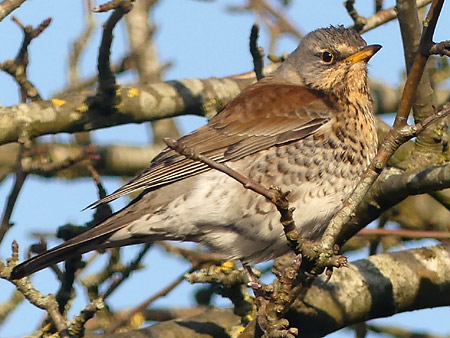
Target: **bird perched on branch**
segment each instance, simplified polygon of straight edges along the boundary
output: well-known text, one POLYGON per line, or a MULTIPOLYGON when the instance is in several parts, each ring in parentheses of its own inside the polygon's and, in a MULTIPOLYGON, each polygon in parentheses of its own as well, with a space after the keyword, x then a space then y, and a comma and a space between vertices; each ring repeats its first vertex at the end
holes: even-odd
MULTIPOLYGON (((278 186, 284 191, 291 191, 288 198, 291 207, 295 207, 294 220, 301 235, 309 239, 319 240, 331 218, 337 213, 376 153, 377 137, 372 110, 372 102, 367 82, 367 62, 382 46, 368 45, 358 33, 342 26, 332 27, 312 31, 302 39, 299 46, 274 73, 245 89, 206 125, 180 139, 179 144, 219 163, 225 163, 231 168, 265 187, 278 186)), ((56 263, 92 250, 160 240, 194 241, 205 245, 231 259, 239 259, 249 264, 272 259, 289 251, 277 209, 270 201, 245 187, 222 172, 210 168, 206 164, 188 159, 173 150, 167 149, 158 155, 142 173, 112 194, 96 202, 94 207, 135 191, 144 191, 127 206, 91 229, 15 267, 10 277, 17 279, 56 263)))

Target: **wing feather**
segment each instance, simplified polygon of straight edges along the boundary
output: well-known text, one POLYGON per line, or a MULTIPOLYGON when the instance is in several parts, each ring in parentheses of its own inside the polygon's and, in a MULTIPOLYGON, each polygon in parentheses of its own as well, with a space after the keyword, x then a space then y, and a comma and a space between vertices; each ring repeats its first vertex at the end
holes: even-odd
MULTIPOLYGON (((206 125, 183 137, 179 140, 186 148, 193 148, 201 154, 221 163, 229 161, 236 161, 261 150, 301 139, 312 134, 331 119, 331 109, 320 94, 300 86, 278 83, 270 78, 266 78, 244 90, 236 99, 231 102, 206 125)), ((174 151, 167 148, 152 161, 149 167, 117 191, 88 207, 95 207, 103 203, 109 202, 119 197, 139 190, 148 189, 152 190, 167 184, 210 170, 205 164, 187 159, 174 151)))

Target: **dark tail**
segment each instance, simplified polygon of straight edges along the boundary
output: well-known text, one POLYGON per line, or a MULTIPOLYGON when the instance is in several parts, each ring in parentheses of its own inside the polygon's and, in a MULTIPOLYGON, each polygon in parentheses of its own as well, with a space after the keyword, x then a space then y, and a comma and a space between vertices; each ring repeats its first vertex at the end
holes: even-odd
POLYGON ((41 254, 37 255, 13 268, 10 278, 13 279, 19 279, 27 276, 35 272, 60 262, 77 256, 90 251, 98 249, 100 244, 104 242, 111 234, 107 233, 100 236, 95 236, 91 237, 89 233, 94 229, 92 229, 84 233, 71 239, 60 245, 41 254))
MULTIPOLYGON (((141 217, 141 213, 137 212, 129 212, 125 210, 133 206, 135 202, 139 201, 140 197, 138 197, 126 207, 118 211, 102 222, 94 227, 56 247, 34 257, 18 265, 12 270, 10 279, 20 279, 47 267, 90 251, 107 248, 141 243, 150 241, 167 239, 165 235, 160 233, 150 234, 143 236, 130 236, 121 240, 107 241, 111 236, 119 230, 141 217)), ((152 211, 149 207, 146 212, 150 213, 152 211)))

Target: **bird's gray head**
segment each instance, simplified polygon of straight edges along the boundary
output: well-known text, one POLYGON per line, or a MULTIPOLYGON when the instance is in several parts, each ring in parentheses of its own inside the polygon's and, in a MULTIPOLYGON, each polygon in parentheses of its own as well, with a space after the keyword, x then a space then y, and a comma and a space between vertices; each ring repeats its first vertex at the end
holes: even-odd
POLYGON ((368 46, 364 39, 355 31, 341 26, 336 27, 331 26, 328 28, 324 28, 313 31, 304 37, 298 47, 286 60, 274 74, 275 77, 281 77, 286 81, 296 84, 300 84, 312 89, 320 90, 329 93, 333 93, 340 96, 346 95, 348 91, 362 90, 367 91, 367 61, 382 47, 378 45, 368 46))

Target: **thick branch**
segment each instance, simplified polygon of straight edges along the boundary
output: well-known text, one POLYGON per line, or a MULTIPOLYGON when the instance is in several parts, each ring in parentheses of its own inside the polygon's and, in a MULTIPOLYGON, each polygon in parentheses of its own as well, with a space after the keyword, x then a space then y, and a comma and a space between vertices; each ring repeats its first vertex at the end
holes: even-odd
MULTIPOLYGON (((414 2, 406 0, 397 0, 398 17, 401 30, 405 56, 406 68, 409 74, 403 97, 399 109, 406 113, 396 119, 395 126, 405 123, 412 105, 414 114, 414 118, 416 122, 420 121, 433 114, 436 106, 428 70, 425 66, 429 56, 433 43, 432 39, 438 16, 444 1, 434 1, 424 22, 422 34, 421 33, 421 23, 418 16, 418 12, 414 2), (414 81, 417 87, 407 85, 414 81), (409 100, 408 96, 414 96, 414 100, 409 100), (423 73, 416 70, 423 69, 423 73)), ((442 153, 443 145, 442 136, 446 128, 445 124, 438 124, 434 128, 430 128, 417 137, 416 147, 419 153, 414 156, 414 163, 409 164, 412 167, 416 167, 431 160, 432 153, 438 158, 442 153)))
POLYGON ((422 194, 450 187, 450 166, 444 166, 428 168, 418 172, 412 172, 402 173, 401 170, 393 168, 386 170, 376 182, 356 211, 355 216, 349 223, 345 225, 343 232, 339 236, 338 243, 341 243, 355 234, 366 225, 379 217, 381 213, 405 199, 407 196, 422 194))
POLYGON ((335 271, 330 282, 326 284, 317 281, 305 297, 304 304, 297 304, 297 312, 292 313, 297 323, 302 329, 305 337, 314 337, 324 335, 338 329, 364 320, 388 316, 397 313, 431 307, 448 306, 450 302, 449 288, 450 268, 449 258, 450 252, 450 246, 436 246, 373 256, 367 259, 356 261, 347 269, 339 269, 335 271))
POLYGON ((206 116, 213 115, 240 92, 244 88, 254 81, 254 79, 216 79, 212 78, 207 80, 191 79, 165 82, 147 86, 131 87, 119 87, 117 91, 118 101, 113 112, 100 111, 94 107, 90 107, 90 97, 85 95, 72 95, 39 102, 35 102, 8 107, 0 107, 0 144, 18 141, 21 136, 26 135, 30 138, 43 135, 64 132, 75 132, 91 130, 130 123, 138 123, 187 114, 206 116), (107 113, 108 118, 104 118, 107 113))
MULTIPOLYGON (((415 3, 405 0, 398 0, 397 4, 399 20, 400 24, 405 52, 406 67, 408 73, 408 77, 398 111, 394 125, 396 127, 405 125, 411 108, 414 101, 410 98, 415 96, 415 102, 424 101, 423 104, 431 105, 431 87, 427 72, 425 72, 424 78, 422 78, 425 69, 425 65, 428 59, 435 27, 444 1, 434 1, 428 13, 427 20, 432 20, 429 25, 424 25, 421 39, 420 37, 420 25, 417 10, 415 3)), ((428 116, 432 111, 432 107, 427 108, 428 116)))
MULTIPOLYGON (((89 107, 91 97, 85 93, 64 95, 49 100, 7 107, 0 107, 0 145, 18 140, 21 135, 27 134, 32 137, 63 132, 76 132, 103 128, 130 123, 139 123, 157 120, 164 118, 189 114, 211 117, 243 89, 255 81, 254 72, 243 75, 220 79, 215 78, 205 79, 189 79, 165 82, 133 87, 118 87, 119 103, 115 107, 116 111, 109 114, 107 119, 93 107, 89 107)), ((399 99, 396 89, 388 88, 377 82, 372 82, 372 88, 377 104, 377 111, 382 112, 394 111, 399 99), (388 103, 384 98, 389 97, 388 103)), ((276 66, 272 65, 264 69, 266 73, 273 71, 276 66)), ((448 96, 448 91, 441 91, 439 96, 443 98, 448 96)))
MULTIPOLYGON (((159 145, 143 146, 112 145, 96 146, 96 154, 100 155, 97 160, 91 161, 97 171, 103 176, 133 176, 147 167, 151 160, 165 147, 159 145)), ((27 159, 23 165, 28 169, 34 161, 41 162, 51 163, 64 161, 65 159, 77 157, 83 150, 83 146, 55 143, 38 143, 32 145, 30 150, 26 154, 27 159)), ((19 148, 19 144, 15 143, 0 146, 0 172, 7 175, 15 172, 17 163, 16 159, 18 155, 19 148)), ((91 175, 84 165, 74 165, 68 169, 47 175, 44 177, 55 177, 69 179, 84 177, 90 177, 91 175)), ((412 151, 413 143, 409 142, 401 147, 390 160, 390 165, 395 166, 406 159, 412 151)), ((377 130, 378 128, 379 139, 383 139, 389 130, 389 126, 380 120, 378 120, 377 130)), ((33 171, 26 170, 31 174, 40 174, 33 171)))
POLYGON ((136 69, 139 77, 138 84, 147 84, 161 82, 162 74, 165 66, 161 63, 158 57, 157 50, 154 39, 154 35, 156 28, 151 19, 156 2, 152 0, 136 1, 131 11, 125 17, 127 27, 130 51, 132 63, 132 67, 136 69))
POLYGON ((19 7, 27 0, 3 0, 0 4, 0 21, 1 21, 13 11, 19 7))
MULTIPOLYGON (((115 145, 110 145, 106 146, 95 146, 95 152, 99 158, 91 161, 101 176, 133 176, 147 167, 152 159, 163 149, 162 145, 155 146, 155 145, 141 147, 137 146, 115 145)), ((29 158, 22 160, 25 172, 36 175, 42 175, 45 177, 55 177, 69 179, 85 177, 91 177, 91 173, 87 170, 86 165, 76 164, 67 169, 60 171, 45 174, 32 170, 34 163, 60 163, 65 160, 77 158, 83 152, 83 146, 64 144, 41 143, 33 145, 28 154, 29 158)), ((17 143, 0 146, 0 171, 10 173, 15 172, 19 147, 17 143)))

